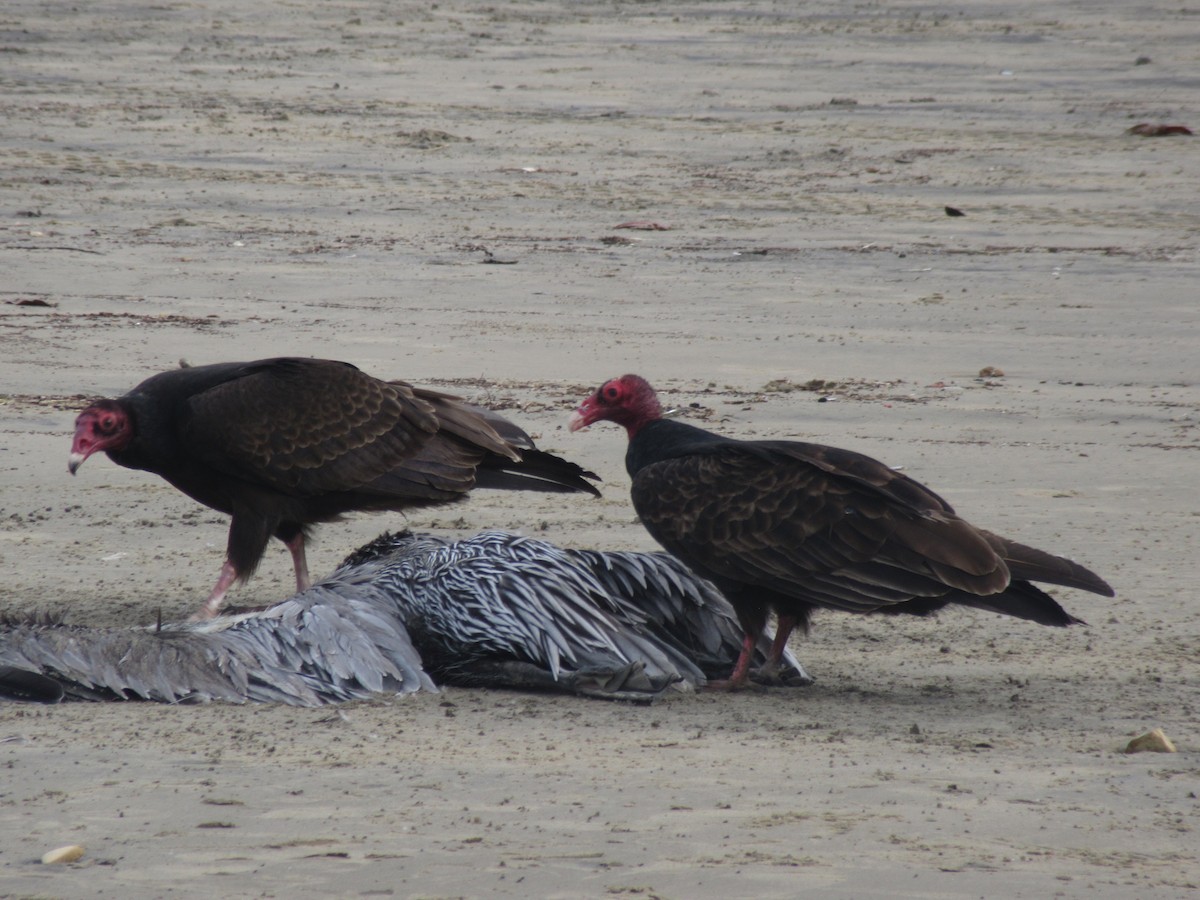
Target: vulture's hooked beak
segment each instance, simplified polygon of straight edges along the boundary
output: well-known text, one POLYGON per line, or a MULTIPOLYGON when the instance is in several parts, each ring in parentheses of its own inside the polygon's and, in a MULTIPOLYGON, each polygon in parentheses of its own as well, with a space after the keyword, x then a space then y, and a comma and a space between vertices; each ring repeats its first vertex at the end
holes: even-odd
POLYGON ((568 422, 568 428, 570 432, 575 432, 587 427, 595 421, 594 410, 595 409, 594 398, 590 396, 583 400, 572 414, 568 422))
POLYGON ((84 433, 86 425, 80 424, 77 428, 68 461, 68 471, 74 476, 78 469, 90 455, 99 448, 97 442, 89 435, 84 433))
POLYGON ((95 436, 95 418, 90 411, 85 411, 77 419, 68 462, 68 470, 71 475, 75 475, 78 469, 92 453, 101 448, 101 441, 95 436))

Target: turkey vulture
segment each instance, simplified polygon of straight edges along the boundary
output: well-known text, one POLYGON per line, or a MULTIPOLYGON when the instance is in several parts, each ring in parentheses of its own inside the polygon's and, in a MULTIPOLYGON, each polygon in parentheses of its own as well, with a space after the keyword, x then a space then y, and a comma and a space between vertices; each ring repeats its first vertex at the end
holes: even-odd
MULTIPOLYGON (((695 577, 683 564, 663 553, 609 553, 565 549, 543 541, 491 530, 462 541, 446 541, 431 535, 385 534, 348 557, 332 575, 303 592, 263 610, 223 614, 207 620, 136 628, 96 628, 67 625, 46 616, 0 619, 0 697, 53 703, 63 699, 139 699, 171 702, 212 700, 268 702, 313 706, 379 694, 438 690, 437 684, 557 690, 611 699, 652 701, 670 689, 689 689, 706 683, 706 672, 718 672, 741 643, 741 632, 730 606, 712 585, 695 577)), ((786 658, 800 683, 810 681, 794 658, 786 658)), ((760 633, 761 660, 770 649, 770 639, 760 633)))
POLYGON ((792 441, 746 441, 720 436, 683 422, 665 419, 654 389, 640 376, 626 375, 606 382, 579 406, 568 425, 573 432, 603 419, 625 426, 630 439, 625 464, 632 479, 632 502, 648 532, 665 548, 721 589, 735 609, 747 637, 727 687, 743 687, 748 677, 750 637, 762 631, 771 610, 779 619, 771 660, 762 676, 767 678, 796 625, 807 631, 812 610, 819 607, 859 613, 902 613, 927 615, 949 604, 959 604, 1059 626, 1081 623, 1031 582, 1040 581, 1112 596, 1110 585, 1080 565, 974 527, 957 516, 948 503, 916 481, 867 456, 843 449, 792 441))
POLYGON ((525 432, 493 412, 468 404, 455 396, 371 377, 348 363, 320 359, 277 358, 179 368, 152 376, 118 399, 97 401, 77 416, 69 466, 72 475, 91 454, 102 449, 118 465, 154 472, 192 498, 231 517, 226 560, 216 584, 197 616, 203 618, 216 614, 230 585, 254 574, 272 535, 283 541, 292 553, 298 591, 309 586, 304 543, 313 523, 336 521, 349 511, 400 510, 457 501, 474 487, 598 493, 585 479, 597 476, 538 448, 525 432))

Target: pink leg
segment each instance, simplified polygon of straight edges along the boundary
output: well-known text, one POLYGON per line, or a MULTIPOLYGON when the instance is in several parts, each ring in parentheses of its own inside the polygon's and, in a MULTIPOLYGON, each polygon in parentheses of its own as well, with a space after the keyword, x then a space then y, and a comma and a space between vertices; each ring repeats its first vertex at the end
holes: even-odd
POLYGON ((216 584, 209 596, 199 610, 190 617, 190 621, 201 621, 213 618, 218 612, 223 604, 225 595, 238 576, 232 564, 227 560, 224 564, 216 584))
POLYGON ((711 690, 735 690, 745 687, 748 681, 750 663, 756 644, 755 636, 745 635, 741 651, 729 680, 708 682, 707 688, 711 690))
POLYGON ((793 615, 779 615, 776 633, 769 656, 769 664, 778 667, 789 638, 797 623, 797 617, 793 615))
POLYGON ((782 656, 786 648, 788 640, 797 623, 797 617, 792 615, 779 615, 776 632, 767 661, 757 672, 758 680, 766 682, 778 682, 782 656))
POLYGON ((297 592, 305 591, 311 584, 306 560, 305 543, 305 536, 301 533, 285 543, 291 553, 296 576, 297 592))

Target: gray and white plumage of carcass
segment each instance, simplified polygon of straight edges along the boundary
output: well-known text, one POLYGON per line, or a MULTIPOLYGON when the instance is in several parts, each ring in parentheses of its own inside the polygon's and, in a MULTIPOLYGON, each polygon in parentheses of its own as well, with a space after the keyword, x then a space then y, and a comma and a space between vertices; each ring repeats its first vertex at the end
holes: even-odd
MULTIPOLYGON (((487 530, 466 540, 448 540, 425 534, 386 534, 350 555, 327 579, 266 609, 225 614, 210 620, 125 628, 97 628, 68 624, 45 617, 9 618, 0 629, 0 696, 54 701, 59 699, 266 702, 314 706, 376 695, 436 691, 439 685, 555 690, 615 699, 650 701, 669 691, 694 689, 721 672, 741 644, 741 629, 721 594, 667 554, 569 550, 541 540, 487 530)), ((789 659, 795 682, 810 681, 796 660, 789 659)), ((765 635, 760 641, 760 653, 770 646, 765 635)))

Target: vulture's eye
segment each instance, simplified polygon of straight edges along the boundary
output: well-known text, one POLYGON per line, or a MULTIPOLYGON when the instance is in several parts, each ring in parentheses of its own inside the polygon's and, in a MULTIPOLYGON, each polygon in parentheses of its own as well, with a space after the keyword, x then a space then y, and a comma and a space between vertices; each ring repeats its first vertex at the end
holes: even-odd
POLYGON ((610 384, 605 386, 602 390, 602 395, 606 401, 616 401, 620 396, 620 391, 618 387, 610 384))

